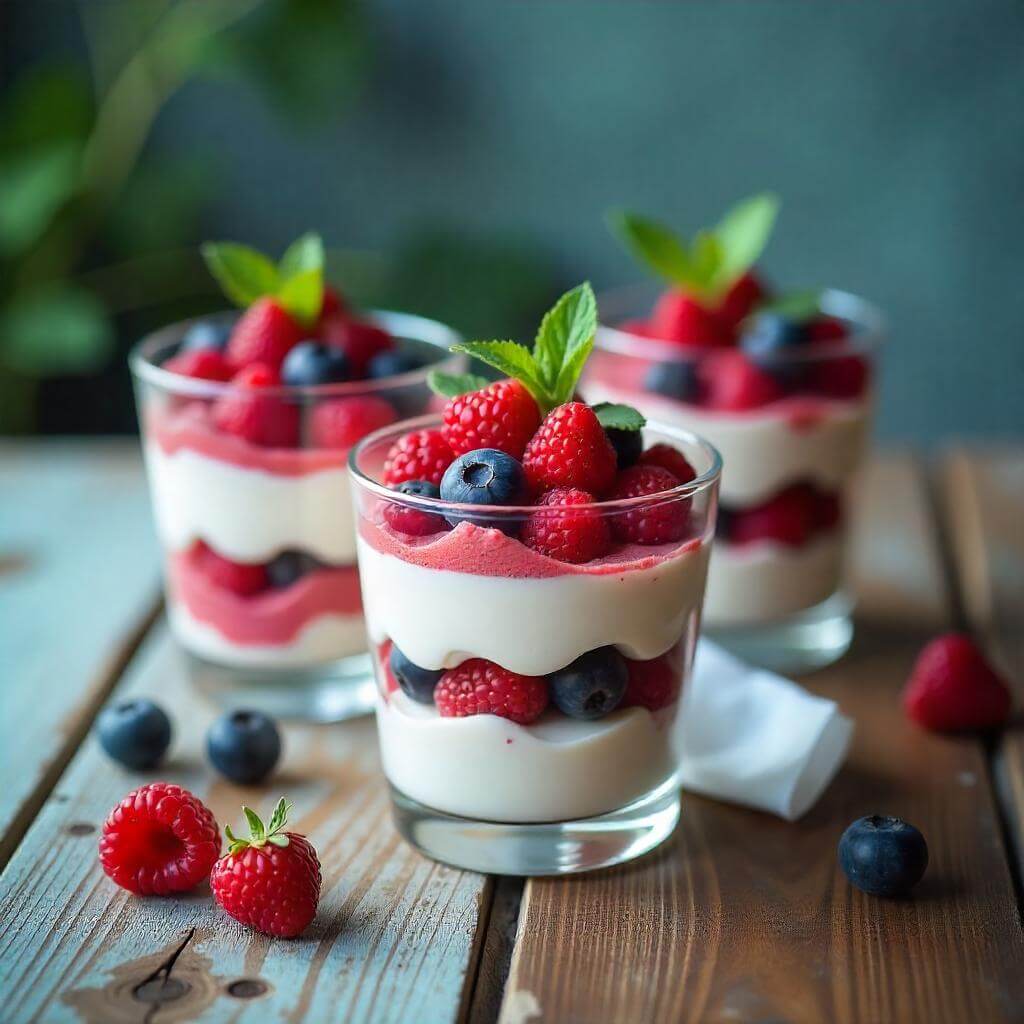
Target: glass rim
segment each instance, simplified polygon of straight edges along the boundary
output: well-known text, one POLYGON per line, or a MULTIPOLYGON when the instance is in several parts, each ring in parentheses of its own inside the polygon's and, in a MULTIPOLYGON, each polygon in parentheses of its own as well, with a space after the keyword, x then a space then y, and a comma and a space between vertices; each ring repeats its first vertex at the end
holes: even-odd
MULTIPOLYGON (((224 310, 176 322, 146 334, 131 349, 128 356, 129 367, 134 378, 169 393, 199 398, 213 398, 249 391, 230 381, 212 381, 184 376, 165 369, 154 361, 156 353, 181 338, 192 325, 204 321, 224 321, 238 312, 224 310)), ((278 385, 259 389, 260 396, 280 398, 321 398, 363 396, 405 386, 424 383, 431 369, 455 370, 465 361, 461 354, 449 352, 445 357, 420 367, 387 377, 314 385, 278 385)), ((414 314, 385 310, 364 310, 365 320, 389 331, 392 335, 429 345, 445 352, 463 339, 459 332, 442 322, 414 314)))
MULTIPOLYGON (((758 363, 804 363, 839 358, 850 355, 875 353, 882 345, 888 327, 884 315, 874 304, 852 293, 838 289, 826 288, 821 291, 821 312, 854 324, 858 329, 846 338, 781 352, 757 353, 758 363)), ((598 297, 599 322, 595 338, 595 348, 621 356, 646 358, 658 362, 690 362, 716 353, 741 349, 737 346, 701 346, 636 335, 606 323, 599 312, 609 304, 626 306, 631 300, 637 302, 657 282, 643 281, 602 292, 598 297)))
MULTIPOLYGON (((397 438, 406 433, 439 425, 442 419, 438 413, 429 413, 421 416, 392 423, 360 439, 348 452, 349 474, 358 486, 392 503, 442 515, 447 512, 462 513, 476 517, 510 518, 530 516, 546 506, 536 505, 488 505, 447 501, 434 497, 407 494, 394 490, 368 476, 358 465, 358 460, 365 449, 393 435, 397 438)), ((701 435, 655 421, 648 421, 645 426, 668 437, 699 448, 708 457, 709 467, 692 480, 667 490, 634 497, 592 502, 572 507, 597 509, 603 512, 615 512, 688 498, 711 487, 721 478, 722 458, 717 449, 701 435)))

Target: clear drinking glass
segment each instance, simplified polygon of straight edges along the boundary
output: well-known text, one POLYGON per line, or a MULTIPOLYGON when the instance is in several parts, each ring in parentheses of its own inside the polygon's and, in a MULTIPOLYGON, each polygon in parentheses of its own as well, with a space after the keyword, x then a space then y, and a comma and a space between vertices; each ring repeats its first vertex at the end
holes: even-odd
POLYGON ((353 435, 432 408, 433 397, 425 381, 429 369, 459 370, 463 360, 447 351, 460 337, 441 323, 405 314, 378 311, 367 318, 389 331, 399 348, 416 354, 422 367, 390 377, 307 387, 281 386, 256 392, 264 414, 284 418, 292 440, 285 446, 262 446, 216 428, 216 411, 230 402, 252 400, 253 393, 235 385, 191 378, 160 368, 176 349, 190 323, 173 324, 144 338, 132 352, 130 362, 157 532, 164 551, 167 612, 173 634, 186 654, 193 683, 220 704, 258 708, 276 716, 331 722, 367 712, 373 707, 373 685, 360 598, 347 465, 349 447, 327 440, 339 421, 351 417, 353 435))
POLYGON ((588 400, 627 402, 651 417, 706 436, 723 457, 720 511, 704 606, 704 631, 744 659, 782 671, 802 671, 828 664, 846 652, 853 637, 852 602, 843 585, 849 526, 849 498, 869 443, 877 352, 884 326, 878 312, 866 302, 845 292, 827 290, 821 295, 821 312, 844 326, 844 337, 755 356, 758 367, 768 372, 779 387, 774 401, 738 412, 710 407, 703 388, 725 359, 734 359, 741 350, 690 347, 638 333, 657 296, 654 287, 643 286, 603 296, 595 351, 586 368, 583 390, 588 400), (766 517, 773 517, 781 539, 757 539, 766 517))
POLYGON ((380 483, 386 452, 403 432, 437 425, 437 418, 425 417, 386 428, 364 439, 350 453, 363 600, 378 682, 377 722, 384 770, 390 784, 397 827, 406 839, 430 857, 467 869, 521 875, 546 875, 592 869, 629 860, 653 848, 670 834, 680 814, 673 729, 696 641, 715 514, 720 463, 716 450, 693 434, 652 424, 645 431, 645 444, 663 442, 681 450, 699 475, 694 480, 656 495, 590 505, 614 533, 625 517, 647 516, 666 524, 666 541, 652 547, 618 542, 601 558, 577 566, 556 561, 526 546, 516 535, 537 508, 463 505, 393 492, 380 483), (433 700, 441 672, 480 658, 525 677, 550 700, 551 675, 591 652, 630 677, 624 698, 608 713, 589 721, 567 715, 550 703, 538 720, 523 725, 491 713, 443 718, 433 700), (428 676, 427 692, 415 698, 397 684, 394 669, 404 658, 428 676))

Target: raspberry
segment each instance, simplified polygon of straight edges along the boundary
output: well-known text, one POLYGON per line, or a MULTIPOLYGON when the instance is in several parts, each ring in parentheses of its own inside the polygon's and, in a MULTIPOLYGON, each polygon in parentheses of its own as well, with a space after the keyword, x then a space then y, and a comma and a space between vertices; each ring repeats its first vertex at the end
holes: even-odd
POLYGON ((299 935, 315 917, 322 883, 320 864, 315 849, 305 836, 283 830, 290 806, 283 798, 278 804, 267 827, 248 807, 244 809, 249 820, 251 833, 248 839, 235 839, 229 827, 225 829, 230 843, 228 853, 214 864, 210 882, 215 900, 226 913, 244 925, 275 937, 288 938, 299 935))
POLYGON ((321 401, 312 410, 309 420, 309 436, 313 446, 334 449, 347 449, 368 434, 395 421, 397 416, 392 406, 382 398, 371 396, 362 396, 321 401))
POLYGON ((322 302, 318 320, 323 321, 332 318, 345 316, 348 312, 348 306, 343 296, 333 286, 325 285, 323 289, 322 302))
POLYGON ((808 484, 795 484, 780 491, 762 505, 747 508, 730 510, 727 542, 737 545, 741 545, 761 540, 773 540, 786 545, 796 547, 806 543, 815 529, 818 512, 818 496, 808 484))
POLYGON ((254 444, 269 447, 289 447, 297 444, 299 432, 299 409, 280 397, 259 396, 258 391, 268 388, 280 387, 276 371, 266 364, 253 363, 240 370, 232 379, 233 391, 218 398, 213 409, 213 420, 218 429, 226 433, 241 437, 254 444))
POLYGON ((454 459, 454 455, 438 429, 425 429, 412 432, 401 437, 390 449, 385 460, 383 472, 383 482, 390 486, 410 480, 422 480, 436 485, 440 483, 445 471, 454 459))
POLYGON ((210 810, 195 796, 179 786, 164 782, 157 782, 142 786, 130 793, 113 808, 104 824, 99 845, 99 855, 103 870, 116 884, 138 895, 167 895, 190 890, 208 876, 220 852, 220 838, 216 822, 210 810))
POLYGON ((444 408, 442 434, 456 456, 482 448, 495 448, 521 460, 528 441, 540 425, 541 417, 536 402, 523 385, 518 380, 500 380, 480 390, 452 398, 444 408))
POLYGON ((1010 714, 1011 696, 1006 683, 996 672, 971 638, 963 634, 950 633, 938 637, 927 644, 917 657, 903 695, 903 707, 908 717, 926 729, 945 732, 979 731, 997 727, 1005 723, 1010 714))
POLYGON ((744 319, 750 315, 767 295, 761 283, 753 273, 748 271, 733 284, 713 314, 725 332, 734 333, 744 319))
POLYGON ((681 684, 681 673, 680 668, 670 652, 654 659, 643 661, 634 661, 627 658, 628 680, 626 691, 620 707, 643 707, 650 711, 656 711, 671 704, 677 699, 681 684))
POLYGON ((303 329, 273 298, 265 297, 257 300, 245 311, 233 329, 226 348, 227 361, 234 367, 241 368, 254 363, 262 363, 278 371, 287 352, 304 337, 303 329))
POLYGON ((485 659, 471 659, 444 673, 434 690, 434 700, 441 717, 465 717, 480 714, 494 714, 524 725, 530 724, 542 714, 548 703, 548 691, 544 678, 519 675, 485 659))
POLYGON ((701 375, 704 379, 707 406, 724 411, 741 411, 756 408, 777 400, 782 397, 782 391, 774 377, 751 361, 742 352, 723 353, 714 359, 706 359, 701 366, 701 375))
POLYGON ((642 453, 638 461, 640 465, 649 465, 658 466, 667 470, 674 476, 679 483, 686 483, 696 478, 697 474, 684 455, 677 449, 666 443, 657 443, 642 453))
POLYGON ((199 379, 224 382, 230 379, 233 371, 220 351, 213 349, 195 349, 181 352, 164 362, 163 368, 171 372, 199 379))
POLYGON ((840 495, 836 493, 817 492, 815 499, 814 526, 816 530, 825 531, 833 529, 838 525, 842 517, 842 505, 840 495))
POLYGON ((347 357, 353 373, 357 376, 365 376, 369 362, 376 354, 393 348, 393 341, 390 334, 382 328, 367 322, 349 319, 342 314, 324 318, 320 326, 320 333, 323 341, 327 344, 341 349, 347 357))
POLYGON ((524 544, 543 554, 561 561, 576 564, 586 562, 604 555, 610 546, 610 532, 607 520, 598 509, 588 506, 595 501, 593 495, 579 489, 563 488, 547 492, 540 500, 538 510, 532 513, 523 526, 520 537, 524 544))
POLYGON ((193 556, 196 567, 201 572, 217 586, 239 596, 250 596, 267 588, 269 584, 265 566, 261 564, 247 564, 234 562, 225 558, 200 540, 194 550, 193 556))
MULTIPOLYGON (((392 529, 410 536, 428 536, 447 529, 448 525, 443 517, 420 509, 396 503, 388 502, 384 504, 383 517, 392 529)), ((409 480, 393 486, 393 489, 401 493, 434 498, 440 498, 439 488, 435 485, 421 480, 409 480)))
MULTIPOLYGON (((685 535, 689 522, 689 501, 670 497, 611 515, 612 530, 622 542, 646 545, 658 545, 680 540, 685 535)), ((652 465, 636 465, 620 473, 610 497, 614 500, 652 495, 675 488, 680 482, 668 469, 652 465)))
POLYGON ((812 343, 823 343, 843 340, 847 335, 847 327, 841 320, 826 315, 822 315, 809 322, 806 327, 808 340, 812 343))
POLYGON ((570 402, 556 408, 547 415, 525 449, 523 464, 530 486, 538 492, 554 488, 575 488, 597 495, 605 492, 614 482, 617 465, 616 453, 593 410, 582 402, 570 402))
POLYGON ((870 374, 867 362, 860 356, 849 355, 836 358, 824 359, 815 363, 811 369, 810 386, 812 391, 832 398, 849 399, 860 397, 868 386, 870 374))
POLYGON ((657 338, 693 346, 708 347, 718 347, 730 344, 732 339, 724 330, 716 314, 700 305, 695 299, 681 291, 671 289, 664 292, 656 303, 649 322, 649 327, 657 338))

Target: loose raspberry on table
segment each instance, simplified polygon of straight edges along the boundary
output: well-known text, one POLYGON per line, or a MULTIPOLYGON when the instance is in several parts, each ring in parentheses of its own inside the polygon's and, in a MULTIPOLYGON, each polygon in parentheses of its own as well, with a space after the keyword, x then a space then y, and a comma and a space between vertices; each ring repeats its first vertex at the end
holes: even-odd
POLYGON ((228 826, 229 852, 214 864, 210 882, 215 900, 224 911, 242 924, 261 932, 282 938, 294 937, 301 933, 314 918, 319 900, 322 882, 320 863, 314 848, 307 838, 297 833, 283 830, 291 805, 281 799, 267 827, 250 809, 244 808, 251 830, 249 839, 236 838, 228 826))
POLYGON ((289 350, 306 336, 302 326, 293 319, 277 301, 269 297, 264 297, 255 301, 242 315, 232 330, 226 349, 226 356, 229 363, 237 369, 255 363, 262 363, 277 371, 289 350))
POLYGON ((337 449, 348 449, 369 433, 395 422, 397 415, 393 407, 385 399, 375 396, 359 396, 318 401, 311 411, 309 419, 309 440, 317 447, 337 449))
POLYGON ((544 493, 539 502, 539 506, 524 523, 520 538, 526 545, 541 553, 564 562, 578 564, 600 557, 609 551, 611 537, 607 519, 592 504, 597 499, 586 491, 569 488, 560 488, 544 493))
POLYGON ((640 465, 647 465, 658 466, 667 470, 672 473, 679 483, 687 483, 696 478, 697 473, 681 451, 665 443, 657 443, 641 453, 638 461, 640 465))
MULTIPOLYGON (((667 496, 610 515, 613 533, 623 542, 645 545, 658 545, 680 540, 685 536, 689 525, 689 499, 667 496)), ((671 490, 679 485, 679 480, 669 471, 660 466, 639 464, 620 473, 609 498, 614 500, 654 495, 671 490)))
POLYGON ((250 596, 266 589, 270 585, 265 564, 250 564, 234 562, 222 556, 203 542, 198 541, 193 554, 194 562, 197 569, 217 586, 240 596, 250 596))
POLYGON ((527 443, 540 425, 541 418, 537 403, 519 380, 508 379, 495 382, 482 389, 452 398, 444 408, 442 434, 456 456, 484 448, 498 449, 521 460, 527 443))
POLYGON ((673 703, 678 697, 681 684, 681 667, 677 653, 670 652, 654 659, 643 661, 626 660, 628 672, 628 681, 621 707, 643 707, 651 711, 656 711, 673 703))
POLYGON ((208 876, 220 852, 220 836, 213 814, 196 796, 179 786, 164 782, 155 782, 141 787, 130 793, 113 808, 104 824, 99 844, 99 855, 103 870, 116 884, 140 896, 155 895, 163 896, 191 890, 208 876))
POLYGON ((525 449, 523 464, 530 486, 538 492, 554 488, 574 488, 601 495, 614 483, 617 466, 616 453, 593 409, 581 402, 573 401, 557 407, 547 415, 525 449))
POLYGON ((466 717, 481 714, 494 714, 526 726, 538 718, 547 707, 549 698, 546 682, 543 678, 527 676, 512 672, 484 659, 471 659, 444 673, 434 692, 435 705, 442 717, 466 717))
POLYGON ((198 379, 224 382, 231 378, 233 371, 221 352, 215 349, 194 349, 180 352, 163 363, 163 369, 179 374, 198 379))
POLYGON ((213 407, 213 422, 222 432, 243 438, 253 444, 266 447, 292 447, 299 441, 299 408, 284 398, 259 394, 265 389, 279 387, 279 381, 276 370, 266 364, 253 363, 236 373, 231 380, 232 390, 218 398, 213 407))
POLYGON ((396 441, 387 454, 383 471, 384 484, 393 485, 409 480, 420 480, 439 485, 445 471, 455 458, 454 454, 438 429, 425 429, 408 433, 396 441))
POLYGON ((908 717, 926 729, 943 732, 983 731, 1003 725, 1009 717, 1012 701, 1009 687, 988 661, 973 639, 966 634, 950 633, 936 638, 926 645, 916 659, 903 694, 903 707, 908 717))

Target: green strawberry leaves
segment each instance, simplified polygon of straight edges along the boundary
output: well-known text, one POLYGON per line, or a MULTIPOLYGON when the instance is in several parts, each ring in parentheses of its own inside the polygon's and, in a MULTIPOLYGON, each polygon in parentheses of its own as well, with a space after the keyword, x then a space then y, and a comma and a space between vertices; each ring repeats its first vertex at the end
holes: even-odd
POLYGON ((615 429, 629 431, 639 431, 646 425, 646 419, 639 411, 630 406, 604 402, 593 406, 593 410, 601 426, 607 429, 615 429))
POLYGON ((243 805, 243 812, 249 827, 250 835, 248 839, 236 837, 233 833, 230 825, 225 826, 225 833, 229 843, 228 854, 232 855, 250 847, 258 849, 269 843, 279 847, 287 847, 290 842, 289 837, 282 832, 292 806, 283 796, 278 802, 266 827, 259 816, 249 807, 243 805))
POLYGON ((243 309, 265 295, 276 299, 287 312, 302 324, 311 324, 320 312, 323 299, 325 254, 321 237, 314 233, 307 233, 291 244, 277 264, 260 252, 248 246, 232 242, 206 243, 200 248, 206 264, 228 298, 243 309))
POLYGON ((646 264, 660 276, 705 301, 719 300, 739 278, 757 262, 768 242, 779 210, 779 199, 771 193, 762 193, 741 201, 730 209, 715 228, 698 231, 689 244, 667 227, 655 221, 627 211, 612 211, 608 216, 609 226, 635 258, 646 264))
POLYGON ((444 397, 453 398, 484 388, 490 383, 489 379, 473 374, 447 374, 434 370, 428 374, 428 384, 435 393, 444 397))
POLYGON ((473 341, 454 346, 451 351, 465 353, 520 381, 535 399, 543 414, 571 399, 584 364, 593 347, 597 324, 596 298, 589 283, 585 282, 562 296, 551 310, 544 316, 531 350, 512 341, 473 341))

